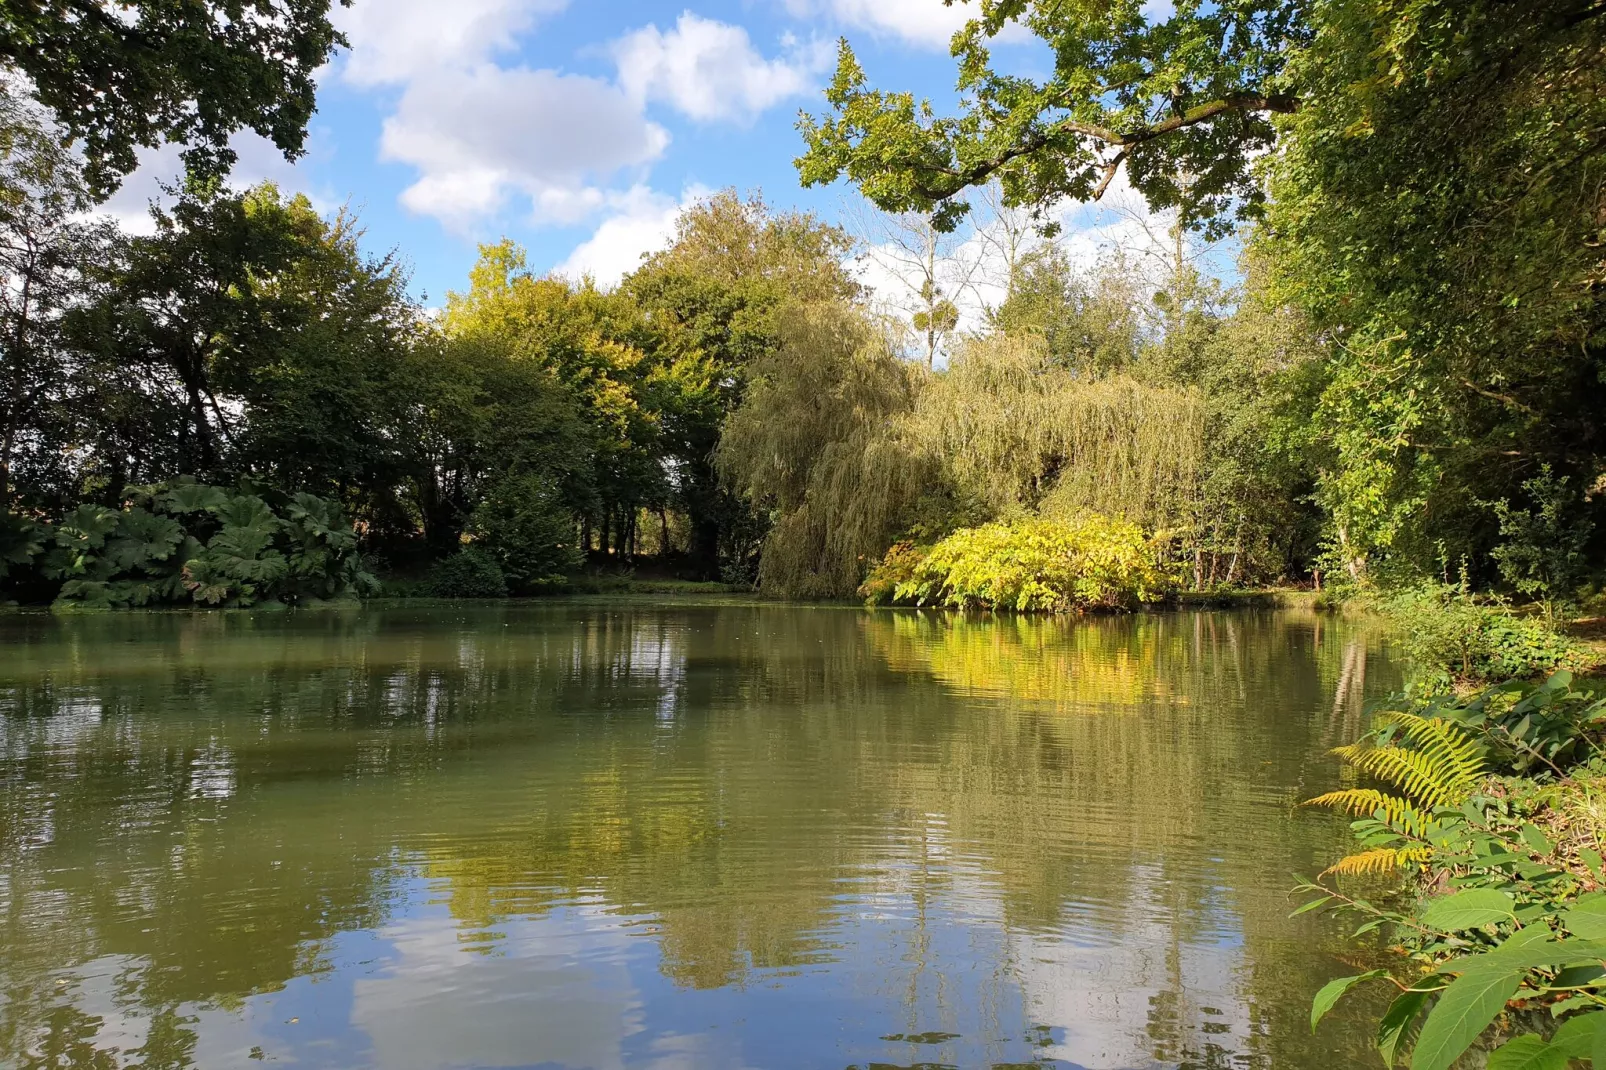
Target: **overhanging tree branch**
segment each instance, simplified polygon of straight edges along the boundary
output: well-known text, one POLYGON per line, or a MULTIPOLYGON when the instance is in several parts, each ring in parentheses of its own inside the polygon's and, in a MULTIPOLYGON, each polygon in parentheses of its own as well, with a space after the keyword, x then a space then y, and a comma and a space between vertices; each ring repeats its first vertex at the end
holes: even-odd
POLYGON ((945 168, 935 171, 948 180, 938 184, 921 184, 918 188, 923 195, 935 200, 945 199, 967 187, 980 184, 1013 160, 1042 150, 1064 134, 1078 134, 1119 149, 1114 158, 1102 164, 1104 176, 1093 195, 1095 201, 1106 191, 1119 167, 1128 157, 1132 148, 1187 128, 1208 122, 1223 114, 1267 112, 1289 114, 1299 109, 1299 99, 1291 94, 1233 94, 1198 106, 1161 121, 1123 132, 1102 125, 1067 119, 1053 123, 1026 136, 1021 141, 997 154, 960 169, 945 168))

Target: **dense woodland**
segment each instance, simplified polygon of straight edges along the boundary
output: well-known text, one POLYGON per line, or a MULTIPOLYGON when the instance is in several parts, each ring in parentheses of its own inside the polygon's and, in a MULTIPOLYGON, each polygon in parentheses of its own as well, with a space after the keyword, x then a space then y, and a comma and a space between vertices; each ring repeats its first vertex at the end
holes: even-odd
MULTIPOLYGON (((375 254, 350 212, 322 218, 304 198, 223 184, 229 123, 271 130, 292 155, 312 100, 295 64, 257 97, 226 96, 164 55, 11 15, 2 51, 18 69, 0 113, 3 381, 0 397, 0 584, 22 601, 68 594, 117 604, 195 593, 186 555, 226 534, 230 553, 205 602, 248 603, 309 566, 293 500, 333 502, 355 523, 355 547, 321 551, 350 575, 431 576, 455 593, 534 593, 584 570, 627 568, 746 584, 778 597, 872 597, 1040 608, 1131 603, 1153 587, 1450 581, 1563 603, 1585 591, 1603 558, 1605 226, 1601 9, 1584 3, 1285 2, 1234 0, 1150 24, 1132 2, 1079 6, 995 2, 956 42, 963 113, 940 119, 905 95, 871 88, 846 42, 823 114, 802 119, 804 182, 849 178, 891 223, 925 239, 927 276, 901 315, 860 284, 864 235, 726 191, 683 213, 675 239, 613 288, 540 274, 511 242, 484 246, 472 276, 436 312, 409 296, 405 251, 375 254), (1078 263, 1057 240, 1055 205, 1100 195, 1127 182, 1152 208, 1153 247, 1078 263), (163 137, 188 144, 191 175, 145 236, 122 233, 93 207, 133 163, 129 147, 163 137), (963 324, 937 257, 955 236, 996 246, 984 323, 963 324), (1041 85, 992 69, 987 41, 1010 18, 1055 50, 1057 75, 1041 85), (1231 285, 1200 271, 1199 244, 1230 237, 1239 257, 1231 285), (167 105, 175 91, 221 109, 200 127, 167 105), (92 101, 50 57, 81 54, 92 101), (1068 558, 1075 576, 1036 591, 1046 560, 1068 558), (206 502, 171 497, 186 484, 218 489, 206 502), (1097 559, 1110 575, 1067 594, 1097 559), (141 77, 118 83, 103 67, 134 63, 141 77), (134 93, 120 110, 92 102, 134 93)), ((278 30, 308 63, 337 45, 320 13, 297 10, 278 30)), ((266 30, 217 47, 246 65, 285 45, 266 30)), ((134 3, 147 34, 178 40, 186 14, 134 3)))

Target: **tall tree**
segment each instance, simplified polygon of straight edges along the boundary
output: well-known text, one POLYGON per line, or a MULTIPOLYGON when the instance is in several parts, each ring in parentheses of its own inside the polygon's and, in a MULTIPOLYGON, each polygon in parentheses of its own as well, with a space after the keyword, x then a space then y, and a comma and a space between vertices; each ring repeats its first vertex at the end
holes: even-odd
POLYGON ((16 469, 20 460, 30 470, 29 489, 35 497, 49 484, 61 484, 59 459, 72 439, 70 403, 80 371, 69 336, 70 314, 91 299, 95 291, 88 269, 110 258, 115 238, 108 225, 84 221, 79 215, 86 193, 75 158, 63 148, 36 110, 9 92, 0 92, 0 511, 10 506, 17 484, 16 469))
POLYGON ((779 315, 788 304, 854 299, 860 288, 843 265, 854 243, 845 232, 803 213, 773 213, 757 198, 745 200, 728 190, 682 213, 674 242, 624 281, 623 288, 650 316, 665 372, 664 451, 671 461, 678 497, 691 522, 691 568, 708 578, 719 574, 723 540, 752 529, 747 506, 720 485, 714 459, 725 420, 741 399, 751 362, 780 347, 779 315))
POLYGON ((344 40, 328 20, 328 0, 8 0, 0 5, 0 63, 26 76, 37 96, 70 138, 83 141, 88 187, 98 196, 108 195, 137 164, 136 149, 180 142, 191 174, 203 179, 225 176, 235 159, 228 138, 246 127, 269 139, 291 160, 302 152, 307 124, 315 108, 315 73, 344 40))

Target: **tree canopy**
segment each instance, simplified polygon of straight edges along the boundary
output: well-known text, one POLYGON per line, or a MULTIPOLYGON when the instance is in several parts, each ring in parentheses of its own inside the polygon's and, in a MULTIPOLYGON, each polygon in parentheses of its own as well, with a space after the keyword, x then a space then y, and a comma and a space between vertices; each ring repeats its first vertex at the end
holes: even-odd
POLYGON ((240 129, 255 130, 292 160, 302 152, 307 124, 316 107, 314 74, 344 40, 328 20, 330 0, 121 0, 8 0, 0 6, 0 63, 25 76, 37 98, 68 137, 83 144, 86 187, 97 196, 107 196, 136 165, 138 148, 181 143, 190 173, 203 181, 226 175, 236 158, 228 139, 240 129))

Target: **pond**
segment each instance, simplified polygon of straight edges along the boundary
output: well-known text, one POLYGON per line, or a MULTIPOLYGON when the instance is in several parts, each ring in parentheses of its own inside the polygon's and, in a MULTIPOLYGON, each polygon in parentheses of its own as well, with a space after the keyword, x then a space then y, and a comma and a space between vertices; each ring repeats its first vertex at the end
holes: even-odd
POLYGON ((1063 621, 771 605, 579 601, 264 614, 0 615, 0 1064, 9 1067, 323 1067, 445 1068, 790 1067, 1373 1068, 1367 1007, 1356 1003, 1310 1034, 1309 997, 1328 978, 1356 971, 1335 921, 1290 913, 1289 885, 1340 855, 1348 837, 1343 820, 1295 804, 1339 782, 1332 748, 1360 733, 1364 703, 1399 684, 1378 636, 1361 624, 1294 611, 1181 612, 1063 621))

